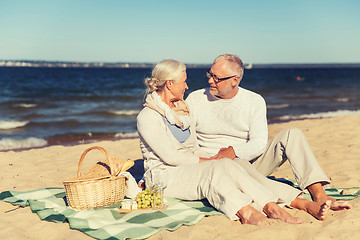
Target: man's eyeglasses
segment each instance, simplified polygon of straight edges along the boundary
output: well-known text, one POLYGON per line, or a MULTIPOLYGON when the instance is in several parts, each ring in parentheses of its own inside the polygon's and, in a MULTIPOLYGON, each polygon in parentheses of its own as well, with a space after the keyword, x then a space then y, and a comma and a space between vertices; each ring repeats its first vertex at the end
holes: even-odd
POLYGON ((236 76, 238 75, 234 75, 229 77, 220 78, 208 71, 209 72, 206 72, 207 77, 210 79, 211 78, 213 78, 214 82, 217 83, 221 81, 223 81, 231 78, 236 76))

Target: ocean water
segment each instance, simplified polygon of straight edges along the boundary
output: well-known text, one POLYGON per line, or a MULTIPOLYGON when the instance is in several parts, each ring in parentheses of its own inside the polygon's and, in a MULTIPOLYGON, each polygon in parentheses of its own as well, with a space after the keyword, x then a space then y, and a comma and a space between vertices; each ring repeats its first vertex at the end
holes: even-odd
MULTIPOLYGON (((31 148, 57 144, 73 144, 104 139, 115 139, 136 137, 136 116, 142 108, 145 90, 143 80, 152 73, 150 68, 58 68, 0 67, 0 151, 31 148)), ((255 68, 246 70, 241 86, 261 94, 267 102, 269 123, 299 119, 328 117, 353 114, 360 114, 360 68, 299 68, 255 68)), ((208 86, 206 72, 209 68, 187 68, 189 89, 187 93, 208 86)))

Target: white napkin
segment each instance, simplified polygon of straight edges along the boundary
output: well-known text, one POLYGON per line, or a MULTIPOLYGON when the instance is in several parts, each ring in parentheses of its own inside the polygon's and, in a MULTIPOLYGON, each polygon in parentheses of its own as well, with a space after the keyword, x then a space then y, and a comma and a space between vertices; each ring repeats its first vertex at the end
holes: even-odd
POLYGON ((142 190, 138 185, 135 179, 129 172, 125 171, 126 172, 121 172, 118 176, 122 175, 125 176, 126 180, 125 185, 126 183, 126 189, 125 193, 126 197, 131 198, 135 198, 138 193, 142 191, 142 190))

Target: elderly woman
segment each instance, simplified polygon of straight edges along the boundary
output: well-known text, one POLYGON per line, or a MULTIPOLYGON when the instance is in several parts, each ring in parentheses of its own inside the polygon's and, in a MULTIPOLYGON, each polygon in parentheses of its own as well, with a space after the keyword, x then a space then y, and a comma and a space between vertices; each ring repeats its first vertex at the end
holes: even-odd
POLYGON ((301 222, 299 218, 294 217, 276 204, 284 203, 308 212, 318 219, 323 220, 329 207, 329 203, 319 204, 298 198, 300 191, 284 184, 270 180, 250 168, 244 168, 237 164, 233 160, 221 157, 224 149, 214 156, 210 156, 206 153, 201 151, 197 143, 193 122, 189 108, 183 99, 184 92, 188 89, 186 82, 187 78, 185 65, 175 60, 163 60, 156 65, 152 72, 152 76, 144 81, 148 88, 144 108, 137 117, 137 125, 140 138, 140 145, 144 160, 145 175, 147 184, 159 184, 165 187, 163 196, 187 200, 198 200, 206 198, 212 206, 226 214, 232 220, 240 219, 242 223, 257 225, 269 225, 267 218, 278 219, 290 223, 296 224, 301 222))

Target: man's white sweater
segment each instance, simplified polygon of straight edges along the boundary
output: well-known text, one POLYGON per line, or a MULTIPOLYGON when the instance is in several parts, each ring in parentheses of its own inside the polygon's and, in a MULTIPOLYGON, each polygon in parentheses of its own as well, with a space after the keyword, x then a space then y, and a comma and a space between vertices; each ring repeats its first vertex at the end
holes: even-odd
POLYGON ((216 97, 211 94, 208 88, 195 91, 190 94, 186 100, 190 107, 191 112, 194 116, 196 124, 196 133, 201 149, 212 154, 216 154, 222 147, 232 146, 237 157, 244 160, 251 160, 262 154, 266 146, 268 138, 268 134, 266 112, 266 105, 265 101, 260 95, 245 89, 239 87, 238 94, 231 99, 221 99, 216 97))

